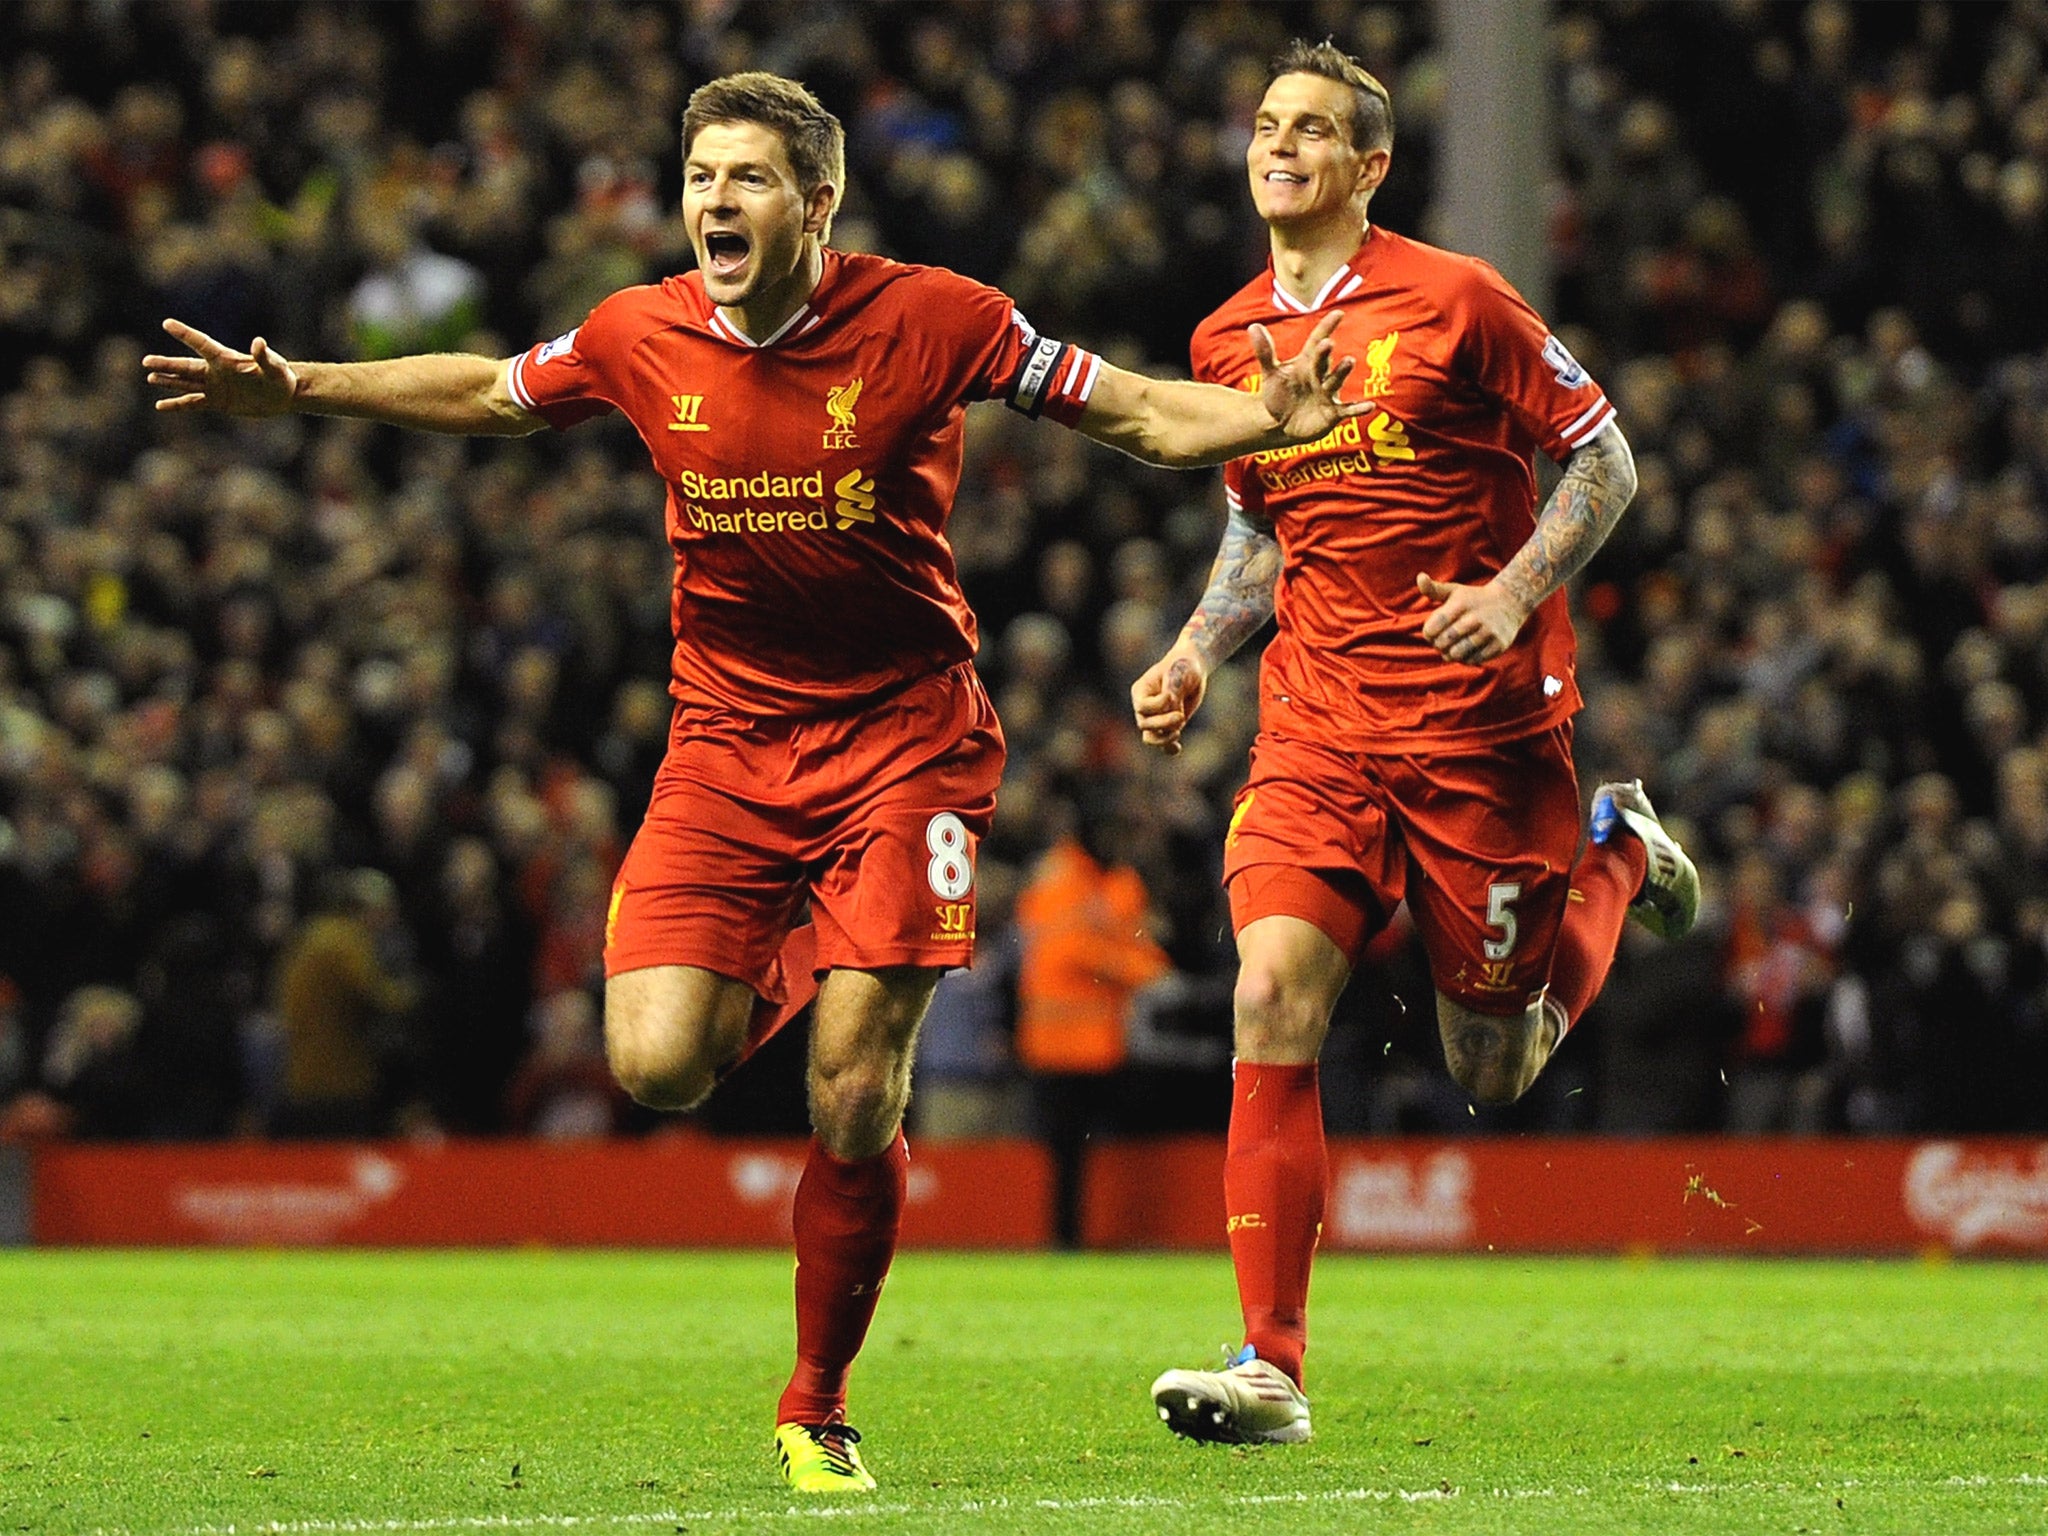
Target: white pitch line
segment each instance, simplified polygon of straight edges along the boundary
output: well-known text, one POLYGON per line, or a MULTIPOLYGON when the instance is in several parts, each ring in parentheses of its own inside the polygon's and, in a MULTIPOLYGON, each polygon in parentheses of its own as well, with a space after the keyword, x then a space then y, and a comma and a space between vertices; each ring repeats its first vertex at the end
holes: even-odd
MULTIPOLYGON (((545 1530, 595 1530, 691 1523, 723 1525, 784 1519, 795 1521, 919 1515, 935 1516, 990 1514, 1025 1508, 1057 1512, 1135 1509, 1200 1509, 1219 1505, 1239 1507, 1350 1502, 1417 1503, 1470 1498, 1512 1500, 1591 1497, 1595 1489, 1578 1485, 1560 1489, 1546 1487, 1465 1489, 1457 1486, 1413 1489, 1368 1487, 1283 1493, 1227 1495, 1213 1500, 1137 1495, 1021 1500, 999 1497, 937 1505, 899 1502, 788 1506, 778 1512, 759 1508, 580 1515, 539 1514, 424 1518, 355 1518, 196 1525, 173 1529, 166 1536, 370 1536, 374 1533, 408 1533, 545 1530)), ((1632 1486, 1645 1492, 1705 1496, 1768 1492, 1834 1491, 1867 1488, 1861 1479, 1809 1484, 1756 1482, 1698 1483, 1644 1481, 1632 1486)), ((2024 1474, 2002 1477, 1960 1474, 1916 1484, 1927 1489, 1957 1490, 2002 1487, 2048 1487, 2048 1475, 2024 1474)), ((134 1528, 101 1526, 92 1536, 142 1536, 134 1528)))

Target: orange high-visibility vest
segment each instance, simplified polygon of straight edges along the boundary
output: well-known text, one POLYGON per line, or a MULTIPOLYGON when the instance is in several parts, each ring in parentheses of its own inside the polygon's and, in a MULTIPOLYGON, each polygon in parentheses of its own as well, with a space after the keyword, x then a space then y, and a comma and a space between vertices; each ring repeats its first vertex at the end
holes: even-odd
POLYGON ((1141 877, 1127 867, 1104 869, 1070 838, 1053 846, 1018 899, 1017 922, 1023 951, 1018 984, 1017 1056, 1024 1066, 1036 1073, 1108 1073, 1125 1060, 1125 1019, 1134 993, 1171 969, 1166 954, 1144 929, 1149 899, 1141 877))

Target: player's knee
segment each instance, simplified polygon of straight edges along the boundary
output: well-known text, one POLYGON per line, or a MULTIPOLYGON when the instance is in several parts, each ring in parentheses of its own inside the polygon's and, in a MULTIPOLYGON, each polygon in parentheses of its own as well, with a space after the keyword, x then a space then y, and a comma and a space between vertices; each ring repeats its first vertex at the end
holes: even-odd
POLYGON ((1495 1106, 1513 1103, 1523 1096, 1539 1075, 1547 1055, 1543 1048, 1540 1010, 1516 1017, 1494 1017, 1440 1005, 1440 1031, 1449 1075, 1477 1102, 1495 1106))
POLYGON ((618 1083, 639 1103, 662 1110, 687 1110, 702 1102, 714 1088, 719 1071, 741 1055, 754 999, 753 994, 738 983, 683 968, 657 968, 613 978, 605 995, 605 1039, 609 1064, 618 1083))
POLYGON ((908 1083, 905 1075, 888 1062, 864 1057, 835 1064, 813 1062, 809 1085, 813 1127, 827 1151, 840 1160, 855 1160, 879 1154, 892 1141, 906 1107, 908 1083))
POLYGON ((623 1089, 638 1103, 654 1109, 681 1110, 690 1109, 707 1097, 715 1081, 715 1073, 682 1052, 650 1042, 645 1036, 607 1032, 607 1052, 613 1074, 623 1089))
POLYGON ((1319 1052, 1328 1017, 1328 1003, 1299 978, 1274 965, 1250 962, 1241 966, 1233 996, 1236 1052, 1242 1060, 1268 1063, 1313 1061, 1319 1052))
POLYGON ((907 1107, 916 1033, 940 974, 934 969, 908 967, 874 972, 839 971, 828 977, 813 1030, 809 1074, 809 1095, 813 1127, 825 1149, 840 1160, 861 1160, 881 1153, 893 1141, 907 1107))
POLYGON ((610 1068, 621 1087, 639 1104, 662 1110, 687 1110, 701 1102, 715 1085, 717 1062, 698 1044, 703 1032, 676 1026, 662 1027, 643 1014, 608 1008, 604 1035, 610 1068))

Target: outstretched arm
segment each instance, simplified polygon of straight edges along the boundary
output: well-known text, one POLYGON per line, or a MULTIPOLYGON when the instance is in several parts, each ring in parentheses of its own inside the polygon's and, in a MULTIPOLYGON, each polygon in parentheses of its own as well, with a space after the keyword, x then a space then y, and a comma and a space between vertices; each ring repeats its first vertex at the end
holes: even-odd
POLYGON ((206 411, 249 417, 267 417, 291 412, 362 418, 408 428, 453 434, 519 436, 539 430, 546 422, 522 408, 509 392, 506 362, 474 355, 434 354, 358 363, 290 363, 258 337, 247 352, 238 351, 177 320, 165 320, 164 330, 193 351, 193 356, 148 355, 142 360, 150 384, 166 392, 155 404, 159 412, 206 411))
POLYGON ((1439 605, 1425 622, 1423 633, 1447 659, 1477 665, 1504 654, 1534 609, 1585 567, 1612 531, 1635 493, 1637 482, 1632 453, 1619 427, 1611 422, 1573 454, 1526 543, 1495 577, 1479 586, 1439 581, 1426 573, 1417 574, 1418 590, 1439 605))
POLYGON ((1197 467, 1321 437, 1343 420, 1373 408, 1370 402, 1340 403, 1335 396, 1355 364, 1351 357, 1332 364, 1332 335, 1342 314, 1333 312, 1320 322, 1295 356, 1279 361, 1269 333, 1257 324, 1248 329, 1261 371, 1261 386, 1257 394, 1212 384, 1149 378, 1104 364, 1076 426, 1085 435, 1154 465, 1180 468, 1197 467))
POLYGON ((1204 594, 1171 650, 1132 685, 1132 705, 1143 742, 1171 755, 1180 752, 1180 736, 1205 696, 1207 677, 1271 617, 1275 608, 1275 589, 1281 567, 1281 551, 1270 525, 1233 507, 1204 594))

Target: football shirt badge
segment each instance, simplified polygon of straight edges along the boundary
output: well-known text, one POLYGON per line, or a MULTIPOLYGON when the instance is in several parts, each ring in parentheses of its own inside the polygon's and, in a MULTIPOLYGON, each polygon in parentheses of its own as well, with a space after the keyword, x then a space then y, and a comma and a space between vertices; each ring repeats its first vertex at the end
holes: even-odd
POLYGON ((1554 335, 1546 335, 1541 357, 1552 368, 1558 385, 1568 389, 1579 389, 1590 383, 1590 376, 1565 345, 1554 335))
POLYGON ((831 387, 826 394, 825 408, 833 424, 822 433, 822 446, 827 449, 848 449, 857 447, 855 407, 864 385, 864 377, 856 377, 845 383, 831 387))
POLYGON ((1365 354, 1366 370, 1360 389, 1360 398, 1372 399, 1383 395, 1391 385, 1392 358, 1400 339, 1400 332, 1396 330, 1366 343, 1365 354))

